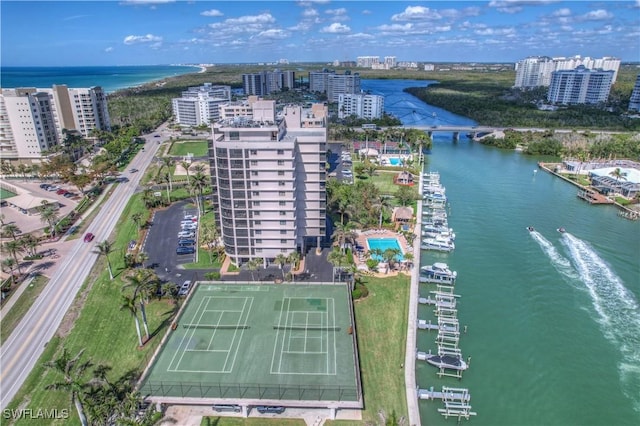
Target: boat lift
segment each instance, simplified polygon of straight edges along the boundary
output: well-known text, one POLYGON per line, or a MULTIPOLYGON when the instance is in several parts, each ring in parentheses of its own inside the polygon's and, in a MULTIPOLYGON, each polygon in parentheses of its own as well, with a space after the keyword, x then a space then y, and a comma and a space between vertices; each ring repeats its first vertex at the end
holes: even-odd
POLYGON ((472 407, 469 404, 471 396, 467 388, 460 388, 444 387, 443 385, 441 392, 434 391, 434 387, 427 389, 417 389, 417 394, 419 399, 430 400, 441 399, 444 404, 444 408, 438 409, 438 412, 446 418, 450 416, 457 417, 459 422, 463 418, 469 420, 470 416, 474 416, 478 413, 470 411, 472 407))

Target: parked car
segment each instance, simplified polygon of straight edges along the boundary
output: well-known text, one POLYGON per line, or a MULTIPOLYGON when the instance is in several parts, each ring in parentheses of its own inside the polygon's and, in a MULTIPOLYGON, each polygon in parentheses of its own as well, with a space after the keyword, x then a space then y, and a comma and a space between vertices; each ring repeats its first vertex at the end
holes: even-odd
POLYGON ((182 231, 178 233, 178 238, 191 238, 195 237, 195 233, 191 231, 182 231))
POLYGON ((181 286, 178 292, 178 295, 182 296, 186 296, 188 293, 190 289, 191 285, 191 281, 190 280, 186 280, 181 286))
POLYGON ((179 239, 178 241, 178 245, 193 245, 195 244, 195 240, 193 239, 179 239))
POLYGON ((58 189, 56 192, 56 194, 61 195, 63 195, 67 193, 67 192, 69 192, 64 189, 58 189))
POLYGON ((195 253, 195 248, 193 247, 177 247, 176 250, 176 254, 180 255, 187 254, 191 254, 195 253))
POLYGON ((258 412, 262 414, 269 413, 281 414, 285 411, 285 407, 279 406, 257 406, 256 408, 258 412))
POLYGON ((223 404, 215 404, 214 406, 213 404, 213 409, 217 412, 237 412, 235 413, 241 412, 241 408, 239 405, 223 404))
POLYGON ((184 231, 195 231, 197 228, 197 224, 186 225, 185 223, 185 225, 181 225, 181 229, 184 231))
POLYGON ((50 186, 49 184, 43 183, 38 186, 42 189, 46 189, 45 190, 49 188, 50 186))
POLYGON ((62 195, 66 198, 70 198, 75 196, 76 194, 71 192, 67 192, 62 195))
POLYGON ((51 185, 47 187, 46 190, 50 192, 56 191, 60 189, 60 187, 56 185, 51 185))
POLYGON ((92 241, 95 237, 95 235, 89 232, 90 233, 86 233, 84 237, 84 242, 86 242, 87 243, 92 241))
POLYGON ((131 168, 130 171, 131 173, 135 173, 138 172, 138 169, 134 168, 131 168))

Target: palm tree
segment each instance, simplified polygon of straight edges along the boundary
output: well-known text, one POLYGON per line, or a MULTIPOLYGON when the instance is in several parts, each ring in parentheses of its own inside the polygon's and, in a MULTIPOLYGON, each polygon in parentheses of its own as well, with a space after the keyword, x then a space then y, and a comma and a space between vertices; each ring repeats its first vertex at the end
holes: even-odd
POLYGON ((336 223, 334 231, 331 237, 333 240, 337 241, 341 251, 343 254, 345 251, 344 246, 346 242, 352 242, 356 239, 357 235, 354 231, 353 226, 350 222, 345 225, 337 224, 336 223))
POLYGON ((114 278, 109 258, 109 254, 114 251, 112 245, 107 239, 95 245, 99 256, 103 256, 106 258, 110 279, 113 280, 114 278))
POLYGON ((274 262, 277 266, 278 265, 282 272, 283 279, 284 281, 285 276, 283 267, 287 262, 287 258, 284 254, 280 253, 275 257, 274 262))
POLYGON ((8 257, 4 259, 3 259, 1 263, 1 267, 3 272, 11 272, 15 266, 16 262, 14 258, 8 257))
POLYGON ((35 256, 37 253, 37 249, 40 243, 38 239, 31 234, 27 234, 19 240, 20 243, 25 250, 29 256, 35 256))
POLYGON ((21 274, 20 263, 18 260, 17 254, 22 252, 24 250, 22 246, 18 241, 14 240, 10 240, 3 245, 5 251, 9 253, 14 259, 18 269, 18 273, 21 274))
POLYGON ((162 157, 162 160, 161 158, 162 163, 161 169, 163 168, 162 167, 166 167, 167 170, 166 175, 168 176, 169 190, 172 191, 172 177, 171 168, 174 164, 174 160, 170 157, 162 157))
POLYGON ((143 345, 141 333, 140 326, 137 314, 137 308, 135 299, 126 295, 122 295, 122 301, 121 310, 128 310, 131 314, 135 321, 136 330, 140 347, 144 346, 143 345))
POLYGON ((136 225, 139 231, 141 230, 142 220, 142 213, 140 212, 136 212, 131 215, 131 219, 136 225))
POLYGON ((301 257, 299 253, 297 251, 293 251, 287 256, 287 260, 290 265, 290 273, 293 281, 295 282, 295 276, 294 271, 301 257))
POLYGON ((185 169, 187 176, 187 181, 191 180, 190 179, 190 175, 189 170, 192 164, 191 162, 182 160, 180 163, 180 165, 185 169))
POLYGON ((615 168, 614 170, 609 173, 609 175, 615 178, 617 182, 620 180, 626 180, 627 173, 626 172, 622 172, 620 168, 615 168))
POLYGON ((198 207, 199 215, 202 216, 205 212, 202 203, 202 198, 203 190, 207 183, 207 176, 202 173, 198 172, 192 176, 191 179, 190 185, 193 189, 196 194, 197 200, 196 204, 198 207))
POLYGON ((333 282, 335 282, 335 274, 337 268, 341 273, 342 269, 342 265, 346 264, 347 258, 345 254, 341 251, 339 247, 334 247, 331 251, 327 256, 327 260, 334 266, 333 271, 333 282))
POLYGON ((55 235, 55 226, 59 219, 59 216, 57 212, 54 208, 47 205, 43 205, 40 209, 40 217, 42 222, 49 224, 49 235, 53 238, 55 235))
POLYGON ((252 259, 248 262, 246 264, 247 269, 251 272, 252 280, 253 281, 255 281, 254 271, 257 271, 263 263, 263 259, 261 258, 256 258, 252 259))
POLYGON ((387 196, 381 195, 380 195, 377 200, 375 204, 378 209, 379 209, 379 215, 378 228, 382 228, 383 213, 390 208, 391 208, 391 204, 389 199, 387 196))
POLYGON ((17 235, 21 234, 22 232, 18 227, 18 226, 12 223, 9 223, 2 226, 1 234, 3 238, 11 238, 15 241, 17 239, 17 235))
POLYGON ((144 261, 145 263, 148 259, 149 261, 149 256, 147 253, 143 252, 138 252, 136 258, 136 262, 138 266, 144 267, 144 261))
POLYGON ((389 264, 389 269, 396 263, 397 259, 402 253, 400 249, 396 248, 389 248, 385 250, 384 250, 382 254, 382 256, 385 262, 389 264))
POLYGON ((166 188, 167 202, 169 205, 171 202, 170 194, 171 188, 171 178, 169 172, 164 172, 161 177, 161 181, 165 182, 168 184, 166 188))
POLYGON ((151 269, 143 269, 132 275, 127 276, 126 279, 129 282, 123 286, 123 290, 130 287, 134 289, 132 298, 134 302, 138 301, 145 331, 147 341, 150 338, 146 314, 145 305, 148 302, 149 294, 156 291, 159 283, 158 277, 156 275, 151 269))
POLYGON ((84 410, 81 395, 88 386, 88 384, 84 382, 83 377, 85 371, 93 365, 91 361, 79 362, 84 350, 80 350, 78 354, 72 358, 65 347, 60 357, 52 361, 45 363, 44 366, 62 374, 64 380, 47 385, 44 389, 51 390, 64 390, 70 392, 71 400, 75 407, 82 425, 86 426, 88 423, 84 410))

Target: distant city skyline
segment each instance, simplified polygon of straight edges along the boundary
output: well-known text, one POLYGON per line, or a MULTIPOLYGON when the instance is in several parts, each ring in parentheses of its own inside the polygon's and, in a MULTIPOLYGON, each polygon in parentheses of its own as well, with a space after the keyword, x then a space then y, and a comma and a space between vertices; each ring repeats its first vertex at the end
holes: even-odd
POLYGON ((395 56, 398 61, 436 62, 515 62, 529 56, 614 56, 625 62, 640 62, 640 0, 598 2, 542 0, 440 1, 335 1, 323 0, 223 1, 128 0, 114 1, 3 1, 1 5, 1 62, 3 66, 64 66, 139 65, 191 63, 239 63, 276 62, 282 58, 292 62, 316 62, 355 61, 358 56, 395 56))

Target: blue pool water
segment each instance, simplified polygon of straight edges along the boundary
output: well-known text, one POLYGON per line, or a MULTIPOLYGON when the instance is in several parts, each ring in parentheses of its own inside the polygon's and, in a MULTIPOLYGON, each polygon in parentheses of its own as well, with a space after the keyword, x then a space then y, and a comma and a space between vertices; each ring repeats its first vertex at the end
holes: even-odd
MULTIPOLYGON (((398 249, 402 254, 403 251, 399 242, 397 238, 367 238, 367 243, 369 247, 369 250, 375 249, 379 249, 383 252, 388 249, 398 249)), ((374 255, 372 258, 378 261, 384 260, 379 256, 374 255)), ((404 259, 403 255, 399 255, 398 260, 401 261, 404 259)))
POLYGON ((389 157, 388 159, 391 165, 396 166, 402 165, 401 164, 401 159, 397 157, 389 157))

